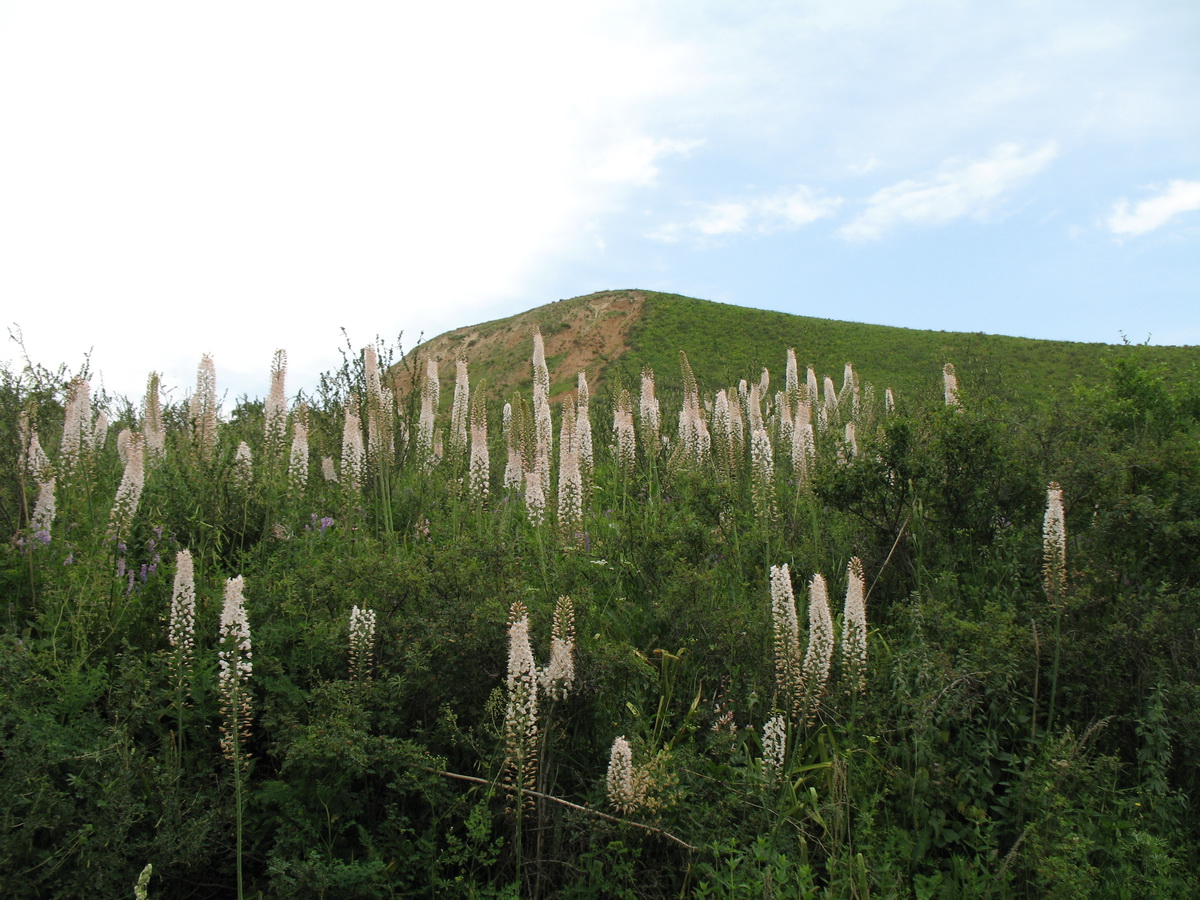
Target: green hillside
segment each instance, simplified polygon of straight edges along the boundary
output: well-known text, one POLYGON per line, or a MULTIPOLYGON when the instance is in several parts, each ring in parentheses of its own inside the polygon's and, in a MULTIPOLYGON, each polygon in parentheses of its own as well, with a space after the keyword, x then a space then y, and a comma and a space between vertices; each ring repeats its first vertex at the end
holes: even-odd
MULTIPOLYGON (((577 370, 584 369, 595 389, 616 378, 633 388, 643 364, 655 369, 660 390, 679 384, 678 351, 685 351, 701 385, 710 388, 731 385, 768 367, 774 377, 782 377, 787 347, 795 348, 800 366, 812 365, 820 378, 829 375, 840 384, 844 363, 851 362, 864 381, 908 395, 939 389, 942 364, 954 362, 964 391, 981 390, 1019 402, 1033 402, 1069 391, 1074 383, 1099 384, 1113 359, 1137 356, 1144 363, 1167 366, 1182 382, 1194 376, 1200 361, 1200 346, 1156 347, 1041 340, 988 334, 920 330, 842 321, 754 309, 663 293, 629 290, 604 292, 550 303, 511 317, 450 332, 422 345, 417 352, 450 358, 461 352, 469 359, 472 382, 485 380, 500 394, 530 390, 531 334, 538 327, 546 340, 547 356, 555 393, 572 389, 577 370)), ((444 366, 441 375, 447 384, 453 377, 453 367, 444 366)))

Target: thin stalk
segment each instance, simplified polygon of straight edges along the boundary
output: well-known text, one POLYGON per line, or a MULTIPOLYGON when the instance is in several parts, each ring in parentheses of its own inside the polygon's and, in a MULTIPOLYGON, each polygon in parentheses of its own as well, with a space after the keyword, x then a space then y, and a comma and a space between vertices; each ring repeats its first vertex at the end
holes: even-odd
POLYGON ((1054 639, 1055 647, 1053 667, 1051 677, 1051 688, 1046 730, 1050 732, 1052 728, 1056 709, 1056 700, 1061 650, 1061 620, 1062 616, 1061 609, 1057 609, 1055 617, 1055 632, 1054 639))

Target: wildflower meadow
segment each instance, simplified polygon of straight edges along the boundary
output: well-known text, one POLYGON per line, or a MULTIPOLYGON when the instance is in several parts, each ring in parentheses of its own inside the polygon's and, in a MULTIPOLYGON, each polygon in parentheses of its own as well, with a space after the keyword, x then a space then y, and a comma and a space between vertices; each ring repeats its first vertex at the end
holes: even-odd
POLYGON ((166 386, 151 372, 141 398, 94 392, 89 371, 52 371, 32 363, 0 371, 0 894, 6 897, 295 898, 721 898, 1196 897, 1200 880, 1200 376, 1165 372, 1134 354, 1114 360, 1102 382, 1019 404, 988 394, 967 364, 912 374, 905 390, 873 382, 869 358, 828 373, 807 364, 805 347, 775 347, 778 366, 744 372, 734 384, 701 383, 682 351, 671 366, 589 383, 588 372, 550 371, 541 334, 529 333, 525 361, 533 391, 493 396, 466 356, 444 359, 376 344, 352 353, 311 392, 289 392, 286 351, 263 363, 263 399, 222 395, 219 353, 199 360, 195 385, 166 386))

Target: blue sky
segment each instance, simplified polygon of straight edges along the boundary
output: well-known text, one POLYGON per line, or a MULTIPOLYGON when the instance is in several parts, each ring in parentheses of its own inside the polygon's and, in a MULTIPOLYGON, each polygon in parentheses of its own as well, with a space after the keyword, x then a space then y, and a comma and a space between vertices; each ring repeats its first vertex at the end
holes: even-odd
POLYGON ((288 349, 292 391, 338 363, 343 327, 354 344, 434 333, 595 290, 638 286, 774 310, 884 324, 1077 340, 1200 344, 1200 9, 1192 0, 1128 2, 538 2, 440 4, 255 2, 201 4, 0 0, 0 299, 35 361, 77 367, 87 351, 109 390, 137 397, 151 368, 184 395, 202 352, 212 353, 228 396, 265 394, 273 350, 288 349))

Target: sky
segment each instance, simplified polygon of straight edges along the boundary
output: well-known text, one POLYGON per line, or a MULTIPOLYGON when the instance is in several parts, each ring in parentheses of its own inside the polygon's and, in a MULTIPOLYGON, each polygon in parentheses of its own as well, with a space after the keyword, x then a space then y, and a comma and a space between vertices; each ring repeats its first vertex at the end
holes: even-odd
POLYGON ((899 326, 1083 341, 1200 345, 1200 5, 1191 0, 1028 0, 790 0, 583 0, 543 2, 224 2, 0 0, 0 307, 6 327, 0 360, 79 370, 88 359, 96 387, 139 401, 149 372, 157 370, 178 401, 191 392, 200 355, 211 353, 226 400, 266 394, 274 350, 288 350, 290 393, 314 387, 318 374, 375 339, 406 349, 441 332, 599 290, 637 287, 804 315, 899 326))

